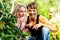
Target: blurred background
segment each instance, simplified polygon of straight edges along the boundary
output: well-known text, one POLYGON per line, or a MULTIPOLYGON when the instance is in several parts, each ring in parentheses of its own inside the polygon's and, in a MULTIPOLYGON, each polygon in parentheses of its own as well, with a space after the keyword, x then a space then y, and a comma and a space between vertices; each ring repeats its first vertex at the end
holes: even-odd
MULTIPOLYGON (((8 13, 12 14, 13 9, 15 6, 15 5, 19 3, 25 5, 26 7, 29 3, 34 2, 36 2, 38 6, 38 12, 39 16, 40 14, 44 16, 50 21, 55 24, 58 29, 58 32, 55 33, 51 32, 50 37, 51 40, 60 40, 60 0, 0 0, 0 10, 4 11, 2 12, 8 14, 8 13), (52 17, 49 16, 52 15, 52 17), (56 19, 57 19, 57 20, 56 21, 56 19)), ((0 27, 2 25, 0 21, 0 27)))

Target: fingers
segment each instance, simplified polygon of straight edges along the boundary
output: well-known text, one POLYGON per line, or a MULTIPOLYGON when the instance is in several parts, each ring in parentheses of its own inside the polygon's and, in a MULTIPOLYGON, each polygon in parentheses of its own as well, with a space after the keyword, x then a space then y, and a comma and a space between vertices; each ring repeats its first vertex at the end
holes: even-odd
POLYGON ((38 28, 37 24, 36 26, 35 24, 32 29, 33 29, 37 30, 38 28))
POLYGON ((27 27, 31 28, 33 26, 32 23, 28 23, 30 24, 26 24, 26 28, 27 27))
POLYGON ((39 26, 40 27, 42 26, 39 24, 35 24, 37 25, 34 25, 32 29, 38 30, 39 26))

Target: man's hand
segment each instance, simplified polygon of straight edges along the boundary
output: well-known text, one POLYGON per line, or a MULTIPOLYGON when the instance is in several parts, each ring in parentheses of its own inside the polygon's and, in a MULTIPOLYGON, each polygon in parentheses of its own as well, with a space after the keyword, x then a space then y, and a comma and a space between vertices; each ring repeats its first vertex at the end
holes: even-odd
POLYGON ((33 23, 28 23, 30 24, 26 24, 26 27, 31 28, 33 25, 33 23))
POLYGON ((35 25, 34 25, 32 29, 38 30, 38 28, 42 26, 42 23, 40 23, 35 25))

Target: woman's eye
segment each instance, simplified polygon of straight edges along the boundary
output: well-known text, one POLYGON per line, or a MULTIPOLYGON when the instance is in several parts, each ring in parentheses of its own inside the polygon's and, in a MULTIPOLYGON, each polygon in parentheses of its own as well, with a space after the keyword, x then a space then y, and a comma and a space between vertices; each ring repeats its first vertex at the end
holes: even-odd
POLYGON ((22 12, 24 11, 19 11, 22 12))

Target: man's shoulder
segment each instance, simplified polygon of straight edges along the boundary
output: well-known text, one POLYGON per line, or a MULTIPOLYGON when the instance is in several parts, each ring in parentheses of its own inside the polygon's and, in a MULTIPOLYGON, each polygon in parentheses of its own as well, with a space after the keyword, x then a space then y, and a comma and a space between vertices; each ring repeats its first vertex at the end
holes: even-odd
POLYGON ((47 17, 44 17, 46 16, 40 15, 39 18, 43 18, 43 19, 47 17))
POLYGON ((40 22, 44 22, 48 21, 48 20, 45 16, 41 15, 40 16, 39 18, 40 22))

